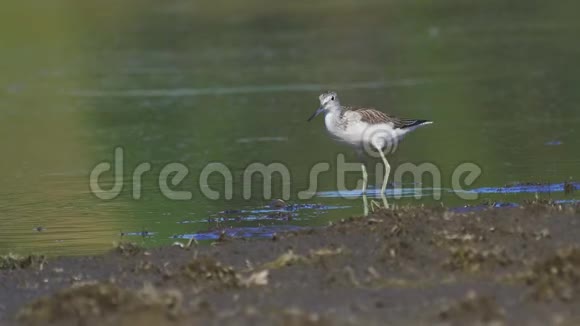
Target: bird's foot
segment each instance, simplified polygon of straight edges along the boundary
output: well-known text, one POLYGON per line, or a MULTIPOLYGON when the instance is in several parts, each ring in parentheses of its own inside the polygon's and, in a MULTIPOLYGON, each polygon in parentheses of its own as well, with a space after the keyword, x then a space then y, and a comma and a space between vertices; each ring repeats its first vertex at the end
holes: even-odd
POLYGON ((370 204, 372 212, 373 211, 383 209, 387 209, 391 208, 391 205, 389 205, 387 200, 385 196, 383 196, 385 195, 381 196, 382 202, 371 200, 371 204, 370 204))
POLYGON ((371 200, 371 211, 374 212, 375 212, 375 208, 377 210, 379 210, 383 208, 388 208, 388 205, 384 205, 375 200, 371 200))

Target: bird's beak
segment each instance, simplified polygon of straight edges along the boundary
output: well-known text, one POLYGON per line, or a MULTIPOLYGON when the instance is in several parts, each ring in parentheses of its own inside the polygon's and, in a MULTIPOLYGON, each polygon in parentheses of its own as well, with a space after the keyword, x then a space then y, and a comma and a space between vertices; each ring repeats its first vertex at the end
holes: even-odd
POLYGON ((310 117, 307 121, 309 122, 317 116, 324 111, 323 107, 319 107, 310 117))

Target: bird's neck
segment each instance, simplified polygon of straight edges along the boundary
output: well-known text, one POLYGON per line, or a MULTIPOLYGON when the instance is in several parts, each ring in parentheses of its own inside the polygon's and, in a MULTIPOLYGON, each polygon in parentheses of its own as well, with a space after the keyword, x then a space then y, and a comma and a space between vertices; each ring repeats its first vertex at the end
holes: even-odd
POLYGON ((338 105, 333 105, 328 107, 327 111, 330 115, 331 114, 339 116, 343 109, 343 107, 341 105, 337 104, 338 105))
POLYGON ((340 125, 343 118, 342 110, 343 112, 343 110, 341 106, 335 106, 333 107, 328 109, 325 116, 325 123, 328 130, 332 133, 335 128, 339 125, 340 125))

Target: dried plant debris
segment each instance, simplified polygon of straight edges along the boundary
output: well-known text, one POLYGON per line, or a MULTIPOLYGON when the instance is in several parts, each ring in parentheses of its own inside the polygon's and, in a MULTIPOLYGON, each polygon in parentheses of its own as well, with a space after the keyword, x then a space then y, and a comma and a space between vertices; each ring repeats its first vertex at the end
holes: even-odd
POLYGON ((261 286, 267 285, 269 280, 269 271, 264 269, 249 270, 243 271, 238 271, 232 267, 224 265, 218 261, 208 256, 201 256, 195 258, 190 262, 182 267, 177 274, 168 274, 168 277, 173 278, 181 276, 184 277, 195 285, 198 286, 215 289, 222 289, 246 287, 261 286))
POLYGON ((120 242, 115 244, 115 248, 114 251, 122 255, 127 256, 134 256, 144 252, 144 248, 137 244, 132 242, 120 242))
POLYGON ((315 250, 311 251, 309 256, 310 258, 328 256, 333 256, 342 254, 346 251, 342 248, 333 249, 325 248, 315 250))
POLYGON ((285 253, 281 255, 274 260, 266 263, 261 266, 262 269, 276 269, 306 261, 306 258, 303 256, 295 254, 291 249, 285 253))
POLYGON ((470 291, 465 298, 452 304, 440 311, 438 316, 440 320, 446 321, 453 325, 463 325, 477 323, 482 324, 500 324, 501 320, 503 320, 505 313, 497 304, 493 298, 478 295, 477 293, 470 291))
POLYGON ((313 250, 306 256, 295 254, 291 249, 278 257, 274 260, 266 263, 261 266, 260 269, 278 269, 287 266, 299 263, 307 263, 312 262, 323 257, 339 255, 343 253, 345 249, 341 248, 335 249, 322 248, 317 250, 313 250))
POLYGON ((464 232, 455 233, 444 230, 438 234, 438 235, 449 243, 458 243, 456 244, 466 243, 481 242, 485 240, 485 236, 483 234, 483 230, 478 230, 478 235, 474 234, 476 233, 464 232))
POLYGON ((202 256, 194 259, 182 268, 182 274, 191 280, 197 283, 215 283, 223 286, 232 287, 236 287, 240 286, 240 276, 232 267, 224 266, 219 262, 210 257, 202 256))
POLYGON ((387 240, 382 247, 380 252, 382 252, 379 260, 382 261, 392 260, 400 258, 412 259, 416 257, 416 254, 413 249, 411 242, 397 239, 393 239, 391 240, 387 240))
POLYGON ((550 300, 559 299, 563 301, 570 301, 579 297, 580 285, 580 248, 572 248, 570 249, 560 250, 553 256, 543 261, 536 263, 529 272, 522 277, 526 284, 532 287, 532 297, 537 300, 550 300))
POLYGON ((176 290, 159 291, 148 284, 141 291, 134 291, 123 289, 111 283, 98 283, 86 285, 78 286, 63 290, 52 296, 39 299, 21 309, 18 314, 17 319, 24 322, 43 324, 71 320, 77 321, 77 324, 84 324, 85 321, 100 317, 114 318, 114 314, 123 313, 154 311, 169 319, 178 317, 182 304, 182 294, 176 290))
POLYGON ((31 255, 25 256, 21 256, 11 253, 6 255, 0 256, 0 270, 10 270, 23 269, 31 267, 37 267, 41 270, 46 262, 46 257, 44 256, 31 255))
POLYGON ((316 313, 308 313, 301 310, 297 308, 289 308, 277 314, 278 319, 281 319, 281 324, 286 325, 290 325, 315 326, 323 326, 336 324, 316 313))
POLYGON ((509 265, 512 261, 503 249, 496 247, 490 250, 486 250, 474 248, 474 247, 463 246, 461 247, 454 247, 450 249, 450 257, 444 264, 444 266, 452 270, 456 270, 472 272, 479 272, 485 269, 489 269, 509 265))
POLYGON ((269 271, 267 270, 263 270, 256 272, 252 273, 248 276, 240 279, 240 284, 241 284, 247 287, 254 286, 264 286, 268 284, 269 271))

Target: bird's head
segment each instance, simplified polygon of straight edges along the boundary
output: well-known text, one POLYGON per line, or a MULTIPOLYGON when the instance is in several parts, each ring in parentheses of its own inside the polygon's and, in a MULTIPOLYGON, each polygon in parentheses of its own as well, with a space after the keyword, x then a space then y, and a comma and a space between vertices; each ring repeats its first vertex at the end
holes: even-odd
POLYGON ((325 113, 329 111, 333 110, 337 108, 340 108, 340 104, 336 92, 326 92, 324 93, 323 93, 319 96, 320 106, 312 115, 308 120, 309 122, 313 119, 318 115, 324 112, 325 113))

